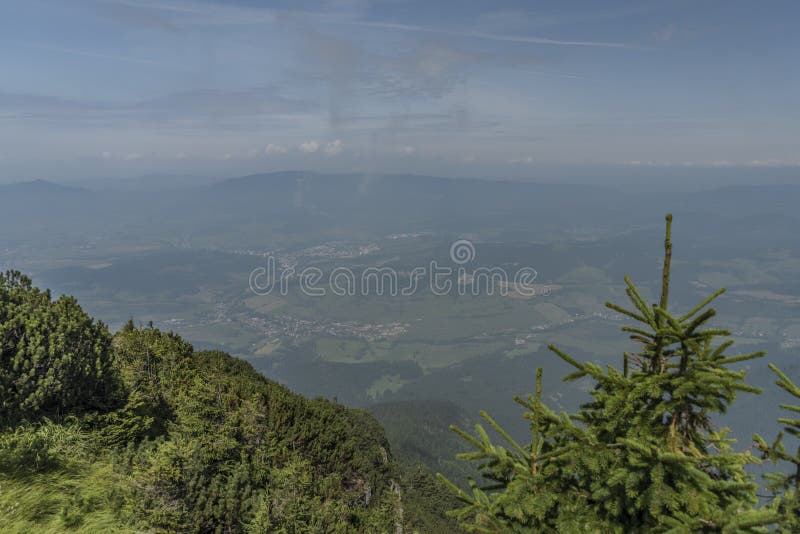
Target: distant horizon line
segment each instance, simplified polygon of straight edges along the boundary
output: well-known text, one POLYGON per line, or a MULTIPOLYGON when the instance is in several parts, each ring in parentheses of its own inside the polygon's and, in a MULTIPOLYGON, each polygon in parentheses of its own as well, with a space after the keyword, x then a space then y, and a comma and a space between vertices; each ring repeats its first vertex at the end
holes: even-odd
POLYGON ((119 190, 149 190, 158 189, 159 185, 156 180, 164 179, 163 186, 168 189, 188 189, 198 187, 208 187, 250 178, 271 177, 282 175, 300 175, 326 177, 349 177, 402 178, 450 181, 485 182, 616 188, 632 185, 647 187, 662 185, 669 189, 673 186, 690 185, 713 189, 724 187, 783 186, 800 186, 800 174, 797 166, 771 167, 736 167, 736 171, 749 170, 758 170, 758 176, 752 176, 743 181, 741 176, 728 176, 724 173, 732 169, 712 166, 674 169, 683 172, 665 175, 641 172, 630 175, 631 170, 648 171, 658 170, 665 171, 669 169, 648 167, 634 170, 626 165, 594 165, 554 166, 550 170, 590 169, 627 170, 629 175, 606 176, 586 174, 580 177, 553 176, 549 178, 539 175, 524 178, 508 176, 497 177, 431 174, 411 172, 372 172, 360 170, 332 172, 309 169, 287 169, 233 174, 153 172, 126 176, 112 176, 89 178, 34 178, 8 181, 0 177, 0 187, 32 185, 40 184, 86 191, 119 190), (783 178, 776 181, 764 181, 764 171, 780 174, 772 178, 783 178), (705 171, 704 177, 693 173, 687 175, 686 170, 705 171), (782 176, 787 171, 796 171, 790 176, 782 176), (112 186, 129 186, 121 189, 112 186))

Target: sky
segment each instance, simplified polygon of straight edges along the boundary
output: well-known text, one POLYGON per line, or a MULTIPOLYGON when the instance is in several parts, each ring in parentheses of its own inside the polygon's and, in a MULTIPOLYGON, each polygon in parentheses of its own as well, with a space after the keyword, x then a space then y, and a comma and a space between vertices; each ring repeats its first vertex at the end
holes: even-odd
POLYGON ((800 2, 695 0, 547 2, 543 1, 393 0, 264 1, 158 0, 0 0, 0 182, 39 179, 115 178, 156 173, 233 175, 287 169, 479 176, 490 178, 588 175, 618 172, 751 172, 800 169, 800 2))

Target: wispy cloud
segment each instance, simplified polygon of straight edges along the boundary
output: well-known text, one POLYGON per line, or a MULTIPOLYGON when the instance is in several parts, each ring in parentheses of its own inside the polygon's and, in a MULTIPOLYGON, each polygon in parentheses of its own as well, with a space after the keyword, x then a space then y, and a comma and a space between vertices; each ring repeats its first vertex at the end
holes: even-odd
POLYGON ((129 63, 149 65, 160 65, 163 63, 148 59, 102 53, 59 46, 54 46, 41 43, 18 43, 24 46, 57 53, 75 55, 85 57, 129 63))
POLYGON ((433 9, 422 0, 399 3, 394 0, 314 0, 307 2, 232 0, 87 0, 75 3, 42 0, 34 5, 22 2, 7 14, 7 82, 0 96, 0 144, 7 158, 85 157, 100 165, 142 166, 154 161, 193 166, 195 161, 218 161, 230 153, 230 165, 345 168, 358 158, 358 164, 404 168, 441 168, 477 157, 470 169, 496 165, 520 176, 542 166, 577 161, 615 165, 629 159, 630 172, 647 171, 646 166, 683 167, 780 167, 794 164, 799 127, 791 59, 774 39, 781 30, 781 43, 793 42, 785 14, 766 13, 759 25, 740 13, 653 3, 613 2, 603 6, 502 2, 478 4, 452 0, 433 9), (733 68, 726 52, 744 46, 733 68), (652 59, 641 57, 649 45, 660 47, 652 59), (732 95, 724 91, 730 85, 740 88, 732 95))
POLYGON ((137 11, 161 12, 171 20, 158 19, 160 24, 175 28, 183 26, 200 25, 220 26, 229 25, 248 25, 268 23, 274 22, 276 14, 280 11, 271 8, 239 6, 210 2, 183 1, 116 0, 94 0, 100 5, 125 7, 125 11, 108 11, 117 17, 133 24, 140 24, 151 25, 153 17, 142 17, 137 11))
POLYGON ((388 22, 364 21, 337 21, 341 24, 349 24, 374 28, 413 32, 430 33, 460 37, 480 39, 503 42, 565 46, 612 48, 628 48, 633 46, 624 43, 576 40, 555 39, 537 36, 505 35, 501 34, 470 31, 454 30, 417 25, 404 24, 388 22))
POLYGON ((187 91, 169 94, 163 97, 127 103, 93 100, 83 101, 31 94, 0 93, 0 117, 11 120, 52 124, 61 123, 76 127, 80 125, 127 127, 137 125, 167 127, 172 129, 202 131, 210 129, 221 131, 261 130, 266 126, 285 128, 305 121, 318 107, 312 102, 284 97, 276 88, 262 87, 228 91, 206 90, 187 91))
POLYGON ((250 24, 276 21, 276 17, 292 15, 304 17, 321 23, 335 25, 352 25, 364 27, 402 31, 426 33, 513 43, 587 47, 616 48, 625 48, 631 46, 623 43, 573 39, 557 39, 540 36, 510 35, 498 33, 458 30, 421 25, 363 19, 364 18, 342 17, 340 13, 333 11, 322 11, 314 12, 296 9, 277 9, 269 7, 251 7, 226 5, 207 2, 186 1, 174 2, 154 2, 150 1, 134 2, 130 0, 97 0, 102 3, 123 5, 132 8, 142 8, 165 11, 192 17, 202 17, 203 21, 219 24, 250 24))

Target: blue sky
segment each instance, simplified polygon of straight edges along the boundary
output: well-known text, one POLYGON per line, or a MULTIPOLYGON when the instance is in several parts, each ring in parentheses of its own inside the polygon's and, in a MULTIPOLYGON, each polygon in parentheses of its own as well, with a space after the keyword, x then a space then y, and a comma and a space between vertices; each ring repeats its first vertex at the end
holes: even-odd
POLYGON ((800 166, 800 3, 713 1, 599 2, 334 0, 319 2, 151 0, 0 1, 0 180, 133 176, 158 172, 232 175, 282 169, 346 170, 521 177, 558 169, 713 169, 793 168, 800 166))

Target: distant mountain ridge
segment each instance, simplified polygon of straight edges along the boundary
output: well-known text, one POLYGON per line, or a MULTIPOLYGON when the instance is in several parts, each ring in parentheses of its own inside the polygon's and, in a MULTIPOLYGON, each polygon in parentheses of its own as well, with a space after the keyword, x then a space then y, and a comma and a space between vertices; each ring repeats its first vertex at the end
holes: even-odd
MULTIPOLYGON (((652 228, 652 214, 670 210, 694 227, 700 240, 705 228, 722 227, 749 217, 785 217, 794 220, 800 199, 800 185, 734 186, 695 193, 635 193, 606 186, 432 177, 409 174, 328 174, 299 171, 283 171, 224 179, 214 183, 156 190, 97 190, 37 181, 0 186, 0 223, 11 229, 7 237, 13 241, 31 241, 43 235, 58 234, 64 243, 91 234, 103 239, 130 232, 152 243, 186 241, 187 236, 204 236, 194 246, 249 248, 273 248, 308 245, 331 240, 368 240, 395 233, 424 232, 456 236, 470 235, 491 239, 513 239, 532 242, 561 240, 581 236, 597 237, 619 235, 634 229, 652 228)), ((760 243, 782 243, 788 226, 778 223, 754 230, 760 243)))
POLYGON ((70 185, 66 185, 40 179, 27 181, 15 182, 8 184, 0 184, 0 190, 6 194, 23 193, 77 193, 88 192, 89 190, 83 188, 70 185))

